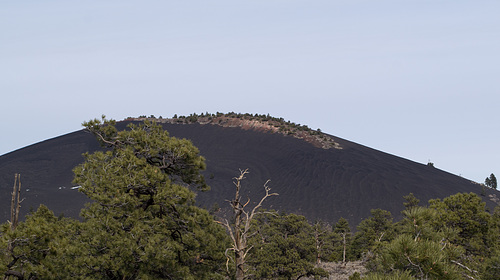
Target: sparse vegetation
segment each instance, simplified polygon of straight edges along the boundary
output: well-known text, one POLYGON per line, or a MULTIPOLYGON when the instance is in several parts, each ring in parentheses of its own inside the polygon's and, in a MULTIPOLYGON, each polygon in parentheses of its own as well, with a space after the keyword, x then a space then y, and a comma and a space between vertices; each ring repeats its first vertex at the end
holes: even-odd
POLYGON ((286 121, 282 118, 273 117, 268 114, 255 114, 230 112, 225 114, 218 112, 214 114, 206 112, 201 114, 193 113, 188 116, 177 116, 177 113, 170 119, 156 119, 152 114, 150 118, 142 116, 134 120, 145 120, 145 119, 168 123, 179 124, 191 124, 195 123, 204 124, 213 124, 230 127, 240 127, 246 129, 255 129, 273 133, 277 132, 286 135, 302 139, 316 146, 326 149, 334 148, 337 149, 343 149, 340 145, 334 141, 332 137, 321 132, 321 129, 313 130, 306 125, 296 124, 290 121, 286 121))

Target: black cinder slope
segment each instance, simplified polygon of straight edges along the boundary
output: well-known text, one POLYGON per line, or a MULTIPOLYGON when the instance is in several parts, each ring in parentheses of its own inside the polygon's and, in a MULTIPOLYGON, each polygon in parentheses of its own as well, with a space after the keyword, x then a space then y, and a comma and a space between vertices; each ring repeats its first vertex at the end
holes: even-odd
MULTIPOLYGON (((380 208, 391 211, 397 218, 403 208, 403 196, 411 192, 425 204, 430 198, 442 198, 460 192, 481 192, 482 187, 468 180, 434 168, 385 153, 332 136, 343 149, 322 149, 300 139, 280 134, 206 124, 175 124, 163 123, 164 128, 174 137, 190 139, 206 159, 207 169, 204 173, 211 190, 197 195, 197 202, 207 208, 216 203, 223 208, 234 195, 233 177, 240 175, 238 170, 248 168, 250 172, 244 182, 244 194, 255 204, 264 194, 263 184, 270 178, 269 186, 280 195, 268 199, 263 207, 305 215, 311 221, 319 219, 334 223, 341 217, 347 218, 352 226, 369 216, 371 209, 380 208)), ((3 201, 0 212, 3 222, 9 217, 10 195, 15 173, 22 173, 23 195, 26 199, 22 204, 25 213, 30 207, 37 208, 41 202, 59 214, 76 217, 87 199, 72 187, 72 168, 83 161, 82 153, 100 149, 93 135, 82 131, 78 131, 18 150, 0 157, 0 193, 3 201)), ((491 208, 495 205, 486 199, 486 195, 485 200, 491 208)), ((120 121, 119 126, 123 128, 126 123, 120 121)), ((497 191, 487 190, 493 194, 497 191)))
POLYGON ((21 205, 21 215, 25 215, 29 210, 35 210, 42 204, 46 205, 57 214, 63 214, 67 216, 78 217, 80 210, 86 202, 91 201, 75 189, 71 189, 73 177, 72 169, 83 161, 83 152, 94 151, 100 148, 94 136, 82 130, 34 144, 1 156, 0 161, 0 196, 2 200, 0 208, 0 216, 2 223, 10 217, 10 203, 11 194, 14 183, 14 173, 21 173, 21 198, 25 198, 21 205))

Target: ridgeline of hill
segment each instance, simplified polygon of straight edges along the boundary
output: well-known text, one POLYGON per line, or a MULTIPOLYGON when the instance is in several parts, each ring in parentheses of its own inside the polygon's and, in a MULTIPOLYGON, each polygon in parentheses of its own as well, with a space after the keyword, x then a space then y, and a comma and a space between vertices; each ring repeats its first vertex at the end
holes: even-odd
MULTIPOLYGON (((461 192, 484 193, 483 199, 491 209, 496 204, 489 198, 497 196, 498 192, 490 189, 483 190, 481 185, 461 177, 445 172, 434 167, 418 163, 379 151, 315 130, 266 115, 234 114, 217 113, 167 119, 155 118, 173 137, 190 139, 206 159, 207 169, 204 173, 207 182, 211 187, 211 191, 198 193, 197 202, 209 208, 216 204, 224 208, 235 193, 232 178, 239 174, 239 169, 249 169, 250 173, 244 183, 244 191, 253 203, 264 194, 263 184, 270 178, 270 187, 280 195, 267 200, 264 207, 305 215, 310 221, 321 219, 334 224, 341 216, 347 219, 352 226, 370 215, 370 209, 380 208, 391 211, 394 216, 398 218, 403 207, 403 196, 412 192, 424 205, 429 199, 446 197, 461 192)), ((38 208, 39 204, 45 204, 57 214, 76 217, 88 199, 72 185, 72 168, 83 161, 82 153, 100 150, 98 142, 91 133, 81 130, 35 144, 4 155, 0 157, 0 195, 4 201, 0 207, 0 218, 5 222, 10 214, 10 197, 15 173, 21 173, 23 203, 22 213, 38 208)), ((128 123, 144 121, 145 117, 127 119, 118 123, 117 127, 124 129, 128 123)))

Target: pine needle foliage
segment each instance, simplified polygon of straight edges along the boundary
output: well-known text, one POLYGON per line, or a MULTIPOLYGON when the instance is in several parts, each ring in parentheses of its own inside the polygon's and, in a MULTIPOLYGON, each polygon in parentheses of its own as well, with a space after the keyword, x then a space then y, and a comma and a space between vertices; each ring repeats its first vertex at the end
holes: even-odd
POLYGON ((82 279, 90 277, 96 279, 212 279, 223 277, 219 274, 223 260, 223 249, 227 240, 224 229, 213 221, 213 217, 207 211, 195 206, 195 195, 187 186, 197 186, 205 191, 207 187, 200 171, 205 167, 204 160, 189 140, 172 138, 158 125, 147 121, 140 125, 130 125, 127 130, 117 131, 112 120, 106 120, 104 116, 101 120, 94 120, 84 124, 109 150, 85 155, 85 162, 74 169, 76 184, 81 186, 80 191, 95 201, 82 210, 81 216, 86 220, 79 226, 69 247, 63 250, 62 254, 71 256, 74 260, 73 266, 67 267, 68 275, 73 278, 82 279))

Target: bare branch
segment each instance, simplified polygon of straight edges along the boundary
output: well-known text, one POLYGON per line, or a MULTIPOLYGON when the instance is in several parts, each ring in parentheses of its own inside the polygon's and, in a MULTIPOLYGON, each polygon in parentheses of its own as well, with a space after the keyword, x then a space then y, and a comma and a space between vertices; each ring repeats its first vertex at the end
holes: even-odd
POLYGON ((234 248, 227 248, 225 252, 226 260, 226 269, 228 274, 230 274, 229 267, 229 261, 232 260, 234 261, 232 257, 228 254, 228 251, 234 251, 234 248))
POLYGON ((378 242, 381 242, 382 239, 385 233, 386 232, 382 232, 382 233, 378 239, 378 242))
POLYGON ((15 180, 12 193, 11 206, 11 215, 10 226, 12 231, 14 231, 18 225, 20 208, 20 203, 25 199, 21 200, 20 199, 21 183, 20 178, 20 174, 15 173, 15 180))
POLYGON ((5 278, 3 279, 7 279, 10 276, 16 277, 18 279, 24 279, 24 277, 22 273, 17 271, 9 270, 7 270, 4 274, 5 278))
POLYGON ((229 258, 228 251, 234 251, 235 275, 235 280, 244 280, 246 271, 244 266, 246 258, 253 246, 247 247, 247 241, 253 235, 250 233, 251 227, 251 221, 259 208, 261 207, 265 199, 271 196, 278 195, 277 193, 270 193, 270 189, 267 185, 270 181, 269 179, 264 185, 266 194, 250 212, 244 209, 251 203, 249 197, 245 204, 241 204, 241 197, 240 193, 241 187, 241 181, 245 179, 245 175, 249 173, 248 169, 242 170, 240 168, 240 175, 233 178, 233 183, 236 187, 234 200, 228 202, 233 210, 234 215, 233 218, 233 224, 230 224, 226 219, 222 222, 217 220, 216 222, 226 227, 231 237, 233 243, 232 248, 228 248, 226 251, 227 262, 226 260, 226 267, 229 271, 228 264, 229 266, 229 258))
MULTIPOLYGON (((478 272, 475 270, 473 270, 466 266, 456 261, 452 260, 451 261, 451 262, 456 264, 461 267, 465 269, 471 273, 477 274, 478 272)), ((469 275, 465 274, 463 274, 467 277, 471 279, 475 280, 477 279, 469 275)))
POLYGON ((251 212, 249 219, 252 220, 256 210, 261 207, 265 199, 271 196, 278 195, 278 193, 269 193, 271 189, 266 185, 271 181, 269 180, 268 179, 264 185, 264 186, 266 193, 265 195, 260 201, 253 209, 251 212))
POLYGON ((15 198, 17 183, 18 174, 16 172, 15 176, 15 180, 12 193, 11 202, 11 221, 10 219, 11 230, 14 226, 15 222, 15 198))
POLYGON ((226 222, 221 222, 216 220, 215 222, 220 224, 224 226, 228 231, 231 238, 233 242, 234 245, 235 241, 236 243, 235 238, 232 228, 226 218, 225 221, 226 222))
POLYGON ((96 130, 87 128, 87 130, 91 132, 93 134, 99 137, 100 140, 104 143, 112 147, 116 145, 117 145, 117 141, 112 142, 105 139, 103 135, 102 134, 97 132, 96 130))
POLYGON ((420 272, 420 276, 423 277, 424 275, 424 273, 421 267, 421 266, 418 265, 412 262, 410 258, 406 253, 405 255, 410 264, 418 268, 420 272))
POLYGON ((249 204, 250 200, 250 198, 248 198, 247 202, 242 206, 243 208, 247 206, 249 204))

